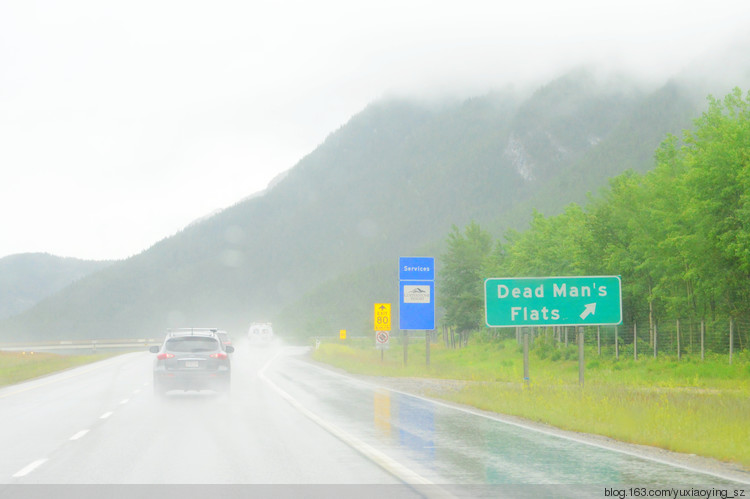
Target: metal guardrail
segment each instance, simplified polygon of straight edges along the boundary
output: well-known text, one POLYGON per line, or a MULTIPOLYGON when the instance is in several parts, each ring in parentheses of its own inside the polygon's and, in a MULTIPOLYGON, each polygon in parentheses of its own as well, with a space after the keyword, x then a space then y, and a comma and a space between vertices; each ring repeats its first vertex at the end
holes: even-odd
POLYGON ((157 345, 161 344, 161 340, 150 338, 148 339, 98 339, 76 340, 67 340, 32 342, 0 343, 0 350, 5 351, 43 351, 66 350, 85 350, 110 349, 145 349, 152 345, 157 345))

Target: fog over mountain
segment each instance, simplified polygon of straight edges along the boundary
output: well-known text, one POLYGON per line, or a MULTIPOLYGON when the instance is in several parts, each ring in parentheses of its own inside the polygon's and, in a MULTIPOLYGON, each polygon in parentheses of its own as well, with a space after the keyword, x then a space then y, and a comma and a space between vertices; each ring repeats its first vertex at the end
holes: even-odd
POLYGON ((128 258, 201 217, 263 190, 276 175, 292 167, 369 104, 389 97, 431 104, 447 99, 462 101, 509 87, 520 99, 575 67, 595 67, 602 86, 634 81, 650 92, 692 67, 693 61, 714 62, 710 75, 726 77, 729 87, 742 83, 732 76, 748 51, 726 57, 717 54, 748 35, 750 4, 733 0, 715 0, 710 3, 687 0, 604 2, 591 0, 503 2, 476 0, 457 2, 351 2, 336 0, 288 4, 231 0, 219 3, 170 1, 121 3, 80 0, 39 5, 21 0, 0 1, 0 134, 4 139, 0 154, 0 223, 7 237, 0 238, 0 257, 16 253, 41 252, 92 260, 128 258))
POLYGON ((87 261, 70 258, 62 258, 47 254, 19 254, 0 258, 0 319, 4 319, 22 312, 32 307, 43 299, 61 290, 72 283, 85 276, 109 266, 113 262, 87 261))
POLYGON ((587 193, 597 193, 611 177, 629 169, 645 172, 653 166, 653 153, 669 133, 680 135, 703 110, 710 79, 697 81, 687 73, 663 85, 648 87, 623 77, 606 76, 581 68, 534 88, 522 90, 504 89, 465 99, 439 102, 391 97, 372 103, 337 130, 262 194, 249 197, 220 212, 197 222, 137 255, 82 278, 30 310, 0 322, 0 338, 156 337, 167 327, 218 326, 240 334, 251 321, 274 321, 280 334, 299 336, 325 335, 342 328, 358 333, 368 330, 372 303, 398 301, 396 265, 399 255, 439 255, 450 228, 476 221, 499 237, 509 228, 523 229, 533 209, 552 214, 571 202, 586 203, 587 193))

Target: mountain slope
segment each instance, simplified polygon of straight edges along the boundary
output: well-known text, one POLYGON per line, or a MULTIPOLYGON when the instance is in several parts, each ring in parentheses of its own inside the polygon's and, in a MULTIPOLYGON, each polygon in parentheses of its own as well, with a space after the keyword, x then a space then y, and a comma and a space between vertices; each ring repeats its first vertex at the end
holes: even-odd
MULTIPOLYGON (((607 185, 609 178, 629 169, 644 172, 653 167, 653 153, 668 133, 677 133, 690 126, 691 119, 698 115, 699 104, 690 98, 689 90, 673 82, 651 93, 641 93, 633 89, 617 93, 593 86, 585 74, 574 74, 551 83, 541 89, 503 121, 504 126, 484 129, 473 142, 473 148, 457 149, 452 170, 461 173, 463 160, 465 176, 449 185, 462 185, 461 194, 448 206, 456 210, 453 214, 442 213, 443 220, 453 220, 459 227, 474 219, 500 237, 508 228, 524 228, 534 208, 553 215, 570 202, 585 203, 589 193, 598 191, 607 185), (472 159, 467 160, 466 154, 470 149, 472 159), (470 212, 470 218, 461 218, 470 212)), ((403 253, 391 252, 389 259, 376 263, 362 272, 338 276, 297 302, 289 304, 279 316, 290 330, 336 331, 340 328, 371 329, 371 302, 398 302, 396 261, 403 253), (359 294, 339 293, 341 289, 356 289, 359 294)), ((413 254, 439 256, 450 227, 444 227, 435 240, 422 242, 413 254)), ((394 321, 396 325, 398 309, 393 307, 394 321)))
POLYGON ((43 299, 61 290, 71 283, 87 275, 109 266, 113 262, 87 261, 70 258, 64 258, 42 253, 28 253, 8 256, 0 259, 0 320, 22 312, 30 308, 43 299))
POLYGON ((679 133, 697 113, 696 106, 677 85, 646 93, 624 85, 607 89, 583 71, 557 79, 525 99, 511 93, 496 93, 458 103, 431 106, 404 100, 387 100, 369 106, 334 133, 261 196, 247 199, 162 241, 142 253, 85 278, 27 312, 0 323, 0 338, 13 332, 34 338, 79 337, 153 336, 167 327, 218 326, 240 333, 253 321, 274 320, 286 334, 329 334, 345 323, 362 330, 369 319, 373 297, 393 295, 397 256, 437 253, 452 225, 462 226, 474 219, 498 234, 510 227, 523 227, 533 206, 552 212, 602 187, 610 176, 629 168, 649 170, 654 149, 668 132, 679 133))

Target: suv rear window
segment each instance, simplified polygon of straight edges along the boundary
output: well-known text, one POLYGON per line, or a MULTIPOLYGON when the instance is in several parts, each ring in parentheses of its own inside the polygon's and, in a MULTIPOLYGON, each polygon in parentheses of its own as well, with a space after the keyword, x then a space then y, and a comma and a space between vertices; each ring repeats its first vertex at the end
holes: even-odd
POLYGON ((186 336, 184 337, 172 338, 167 341, 166 348, 167 351, 186 353, 204 352, 218 350, 218 343, 216 339, 207 337, 193 336, 186 336))

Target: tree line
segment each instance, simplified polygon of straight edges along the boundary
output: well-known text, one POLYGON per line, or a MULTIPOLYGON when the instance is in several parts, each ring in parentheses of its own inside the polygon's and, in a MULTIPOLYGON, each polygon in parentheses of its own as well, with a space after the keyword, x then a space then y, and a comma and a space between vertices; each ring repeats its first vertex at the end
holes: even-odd
POLYGON ((461 331, 475 331, 484 328, 483 281, 489 277, 604 275, 621 275, 624 322, 654 325, 661 320, 686 319, 692 320, 723 321, 727 318, 750 318, 750 91, 745 96, 737 87, 722 100, 708 96, 708 108, 681 137, 669 135, 655 152, 655 167, 645 175, 630 171, 611 179, 609 187, 598 196, 590 196, 585 207, 575 204, 568 205, 560 215, 547 216, 535 211, 528 231, 508 231, 502 239, 495 239, 474 221, 462 230, 455 226, 447 238, 447 249, 441 257, 439 301, 444 311, 443 324, 461 331))

